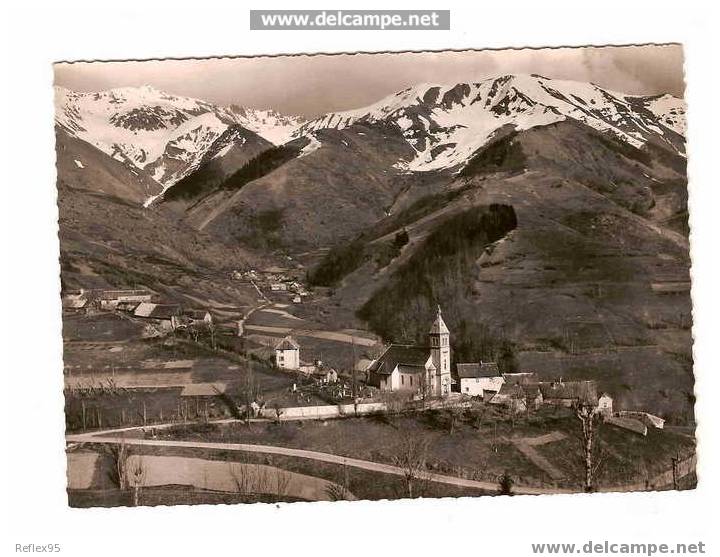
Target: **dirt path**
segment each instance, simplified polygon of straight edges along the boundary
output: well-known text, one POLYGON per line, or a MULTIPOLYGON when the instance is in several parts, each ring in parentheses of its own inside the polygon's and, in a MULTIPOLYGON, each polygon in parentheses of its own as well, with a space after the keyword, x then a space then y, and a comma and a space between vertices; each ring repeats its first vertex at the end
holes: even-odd
POLYGON ((282 327, 245 324, 243 330, 265 333, 272 333, 280 335, 285 335, 292 334, 293 336, 308 337, 339 342, 361 346, 371 347, 376 345, 378 341, 364 337, 352 335, 340 332, 303 329, 296 329, 288 327, 282 327))
POLYGON ((269 313, 282 316, 287 319, 301 321, 305 321, 301 318, 293 315, 288 312, 281 309, 269 308, 266 307, 258 311, 265 313, 269 313))
POLYGON ((565 435, 559 431, 555 431, 545 435, 529 438, 520 438, 512 439, 513 443, 520 452, 534 464, 549 475, 552 480, 560 480, 564 478, 565 474, 557 468, 547 459, 536 450, 535 447, 564 439, 565 435))

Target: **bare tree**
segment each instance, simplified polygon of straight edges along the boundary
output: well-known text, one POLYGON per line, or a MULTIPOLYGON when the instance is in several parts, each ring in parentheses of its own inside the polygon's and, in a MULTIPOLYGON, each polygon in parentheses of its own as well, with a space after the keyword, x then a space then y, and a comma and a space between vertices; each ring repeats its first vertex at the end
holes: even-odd
POLYGON ((251 477, 248 471, 247 467, 244 463, 228 462, 229 469, 229 473, 235 485, 237 493, 238 493, 244 497, 246 497, 252 494, 251 487, 252 486, 251 477))
POLYGON ((213 351, 217 350, 217 326, 212 322, 208 322, 205 326, 210 342, 210 345, 213 351))
POLYGON ((128 483, 133 492, 133 506, 139 506, 140 502, 140 496, 141 490, 145 483, 146 477, 146 469, 141 457, 139 455, 135 455, 135 457, 129 460, 127 475, 128 483))
POLYGON ((414 489, 419 482, 426 481, 429 477, 427 470, 427 457, 429 442, 425 439, 418 438, 411 436, 406 436, 402 442, 397 447, 393 461, 396 466, 402 469, 404 479, 405 479, 408 497, 412 498, 417 495, 417 490, 414 489))
POLYGON ((112 461, 112 467, 109 473, 110 480, 121 490, 133 490, 133 504, 138 507, 140 499, 140 490, 145 485, 146 470, 141 457, 139 455, 131 456, 127 444, 123 438, 119 443, 104 445, 106 453, 112 461))
POLYGON ((595 475, 601 463, 601 458, 599 458, 596 440, 597 426, 599 418, 595 405, 590 402, 579 401, 575 406, 575 414, 581 423, 582 430, 582 451, 584 467, 584 481, 583 483, 585 492, 591 492, 596 489, 595 482, 595 475))
POLYGON ((105 450, 112 462, 112 467, 108 474, 111 481, 119 489, 123 490, 128 488, 127 469, 127 463, 129 456, 129 452, 124 437, 119 443, 104 445, 105 450))
POLYGON ((201 334, 201 330, 197 325, 193 324, 192 324, 187 327, 187 330, 190 336, 195 343, 198 343, 200 339, 201 334))
POLYGON ((272 476, 272 485, 275 496, 279 499, 286 497, 289 491, 289 486, 293 476, 287 471, 276 467, 272 476))
POLYGON ((276 402, 273 406, 275 414, 275 421, 277 425, 281 424, 281 417, 284 413, 284 410, 280 404, 280 403, 276 402))
POLYGON ((328 484, 325 490, 331 501, 338 501, 351 500, 353 497, 349 489, 349 478, 348 467, 344 463, 342 477, 337 482, 328 484))
POLYGON ((245 410, 246 424, 249 425, 253 412, 252 406, 257 399, 260 393, 259 385, 255 378, 253 370, 251 366, 248 366, 246 370, 245 379, 239 390, 239 398, 245 403, 245 410))

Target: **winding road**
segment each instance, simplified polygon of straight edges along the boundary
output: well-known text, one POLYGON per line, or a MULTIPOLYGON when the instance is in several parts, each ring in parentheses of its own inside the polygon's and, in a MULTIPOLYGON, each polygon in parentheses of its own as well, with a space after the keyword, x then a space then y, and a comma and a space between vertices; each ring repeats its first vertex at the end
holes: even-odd
MULTIPOLYGON (((121 432, 140 428, 126 428, 122 430, 113 430, 101 432, 66 435, 67 443, 90 443, 113 444, 124 443, 128 445, 162 447, 174 447, 248 452, 279 455, 302 458, 352 467, 375 472, 404 476, 405 472, 401 467, 328 453, 278 446, 235 443, 228 443, 130 438, 117 435, 121 432)), ((499 485, 495 482, 473 480, 427 472, 426 480, 458 487, 472 488, 496 493, 499 485)), ((642 490, 650 488, 657 489, 669 485, 672 481, 672 471, 660 474, 647 485, 637 484, 603 487, 598 491, 609 492, 642 490)), ((528 495, 561 494, 577 493, 579 491, 565 488, 549 487, 537 487, 514 485, 512 493, 528 495)), ((686 475, 695 469, 695 454, 679 464, 679 477, 686 475)))

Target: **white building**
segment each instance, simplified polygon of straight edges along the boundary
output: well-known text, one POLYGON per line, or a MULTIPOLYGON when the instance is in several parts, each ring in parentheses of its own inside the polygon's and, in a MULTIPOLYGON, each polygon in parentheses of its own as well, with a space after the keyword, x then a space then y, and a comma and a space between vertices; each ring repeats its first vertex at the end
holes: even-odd
POLYGON ((622 418, 632 418, 640 421, 649 427, 653 427, 659 429, 663 429, 665 421, 664 419, 650 413, 641 411, 620 411, 616 414, 622 418))
POLYGON ((613 413, 613 398, 607 393, 603 393, 598 399, 597 412, 604 416, 611 416, 613 413))
POLYGON ((300 368, 300 349, 298 344, 289 336, 284 338, 281 342, 276 345, 275 350, 275 362, 277 367, 282 369, 297 370, 300 368))
POLYGON ((450 394, 451 383, 450 366, 451 361, 450 348, 450 333, 442 317, 441 310, 438 306, 437 316, 429 332, 429 346, 404 345, 394 344, 390 345, 381 356, 368 367, 368 383, 384 391, 401 391, 416 394, 432 396, 446 396, 450 394))
POLYGON ((495 362, 482 362, 476 363, 456 363, 457 375, 461 393, 466 395, 483 397, 493 395, 499 392, 505 381, 495 362))

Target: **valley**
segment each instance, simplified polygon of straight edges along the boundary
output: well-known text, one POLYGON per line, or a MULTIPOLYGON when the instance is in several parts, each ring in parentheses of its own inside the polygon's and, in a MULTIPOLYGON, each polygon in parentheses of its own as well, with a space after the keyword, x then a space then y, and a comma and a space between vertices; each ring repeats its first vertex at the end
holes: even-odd
MULTIPOLYGON (((511 466, 519 490, 578 491, 582 485, 580 464, 565 456, 577 422, 570 409, 526 411, 519 418, 461 390, 457 362, 493 363, 502 377, 531 374, 535 385, 590 381, 600 394, 610 394, 616 412, 646 411, 671 428, 694 428, 694 387, 684 100, 669 95, 629 96, 591 84, 527 75, 499 75, 474 83, 414 85, 365 107, 308 118, 234 105, 225 107, 144 87, 84 93, 58 88, 56 126, 62 294, 88 298, 82 309, 65 312, 66 424, 74 442, 101 455, 88 432, 126 426, 147 457, 204 458, 198 469, 212 469, 221 448, 183 447, 185 441, 282 446, 400 467, 396 451, 404 436, 428 440, 433 472, 481 482, 465 486, 476 494, 492 492, 487 486, 511 466), (434 408, 425 407, 425 392, 410 397, 408 411, 394 412, 396 398, 374 383, 372 366, 392 346, 424 346, 433 321, 449 330, 449 381, 434 408), (103 302, 104 291, 146 291, 152 304, 176 308, 163 328, 119 299, 103 302), (295 408, 355 405, 354 416, 286 424, 295 408), (277 349, 284 342, 299 344, 298 366, 284 368, 277 349), (221 396, 196 395, 189 415, 182 391, 222 384, 221 396), (209 313, 207 324, 184 324, 188 311, 209 313), (358 417, 357 404, 384 405, 377 415, 358 417), (263 403, 251 425, 250 398, 263 403), (163 453, 161 440, 181 443, 163 453)), ((665 489, 670 450, 691 459, 693 439, 674 431, 646 428, 643 438, 604 423, 601 443, 610 460, 599 489, 628 486, 665 489), (647 479, 656 475, 665 482, 651 487, 647 479)), ((329 490, 347 489, 354 498, 381 498, 408 487, 396 478, 379 481, 376 492, 362 487, 365 476, 384 474, 360 467, 344 482, 336 462, 324 464, 312 498, 326 499, 329 490)), ((279 467, 295 475, 308 473, 309 463, 285 454, 279 467)), ((423 489, 438 496, 457 494, 457 484, 429 481, 423 489)), ((242 466, 279 465, 248 454, 232 455, 242 466)), ((303 500, 299 487, 284 495, 303 500)), ((204 494, 209 484, 189 482, 204 494)))

